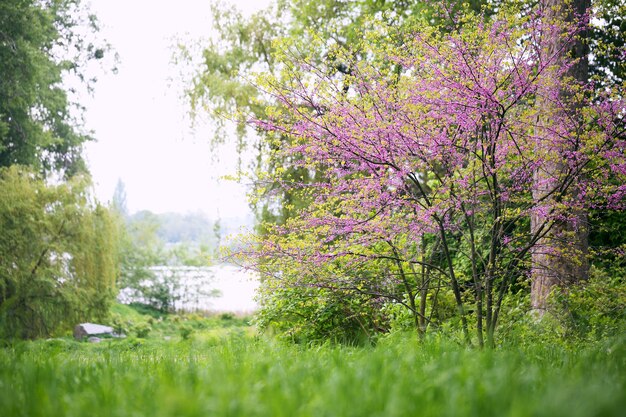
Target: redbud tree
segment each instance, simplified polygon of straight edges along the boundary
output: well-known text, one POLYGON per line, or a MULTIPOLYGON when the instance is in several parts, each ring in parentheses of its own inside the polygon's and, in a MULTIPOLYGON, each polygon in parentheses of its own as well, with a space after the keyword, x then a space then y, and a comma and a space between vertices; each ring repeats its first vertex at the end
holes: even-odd
POLYGON ((349 70, 342 75, 301 55, 296 41, 281 44, 283 71, 280 77, 262 79, 263 90, 274 98, 276 106, 268 111, 269 119, 254 122, 275 137, 288 137, 290 145, 277 150, 294 166, 322 176, 325 180, 312 183, 276 179, 286 188, 299 190, 311 204, 286 224, 271 227, 252 252, 249 260, 278 285, 290 275, 289 285, 310 285, 388 300, 407 308, 413 316, 417 331, 423 333, 433 318, 433 292, 446 291, 452 294, 465 339, 492 346, 504 299, 515 285, 526 280, 531 252, 554 249, 538 247, 556 223, 573 222, 581 210, 604 207, 624 208, 626 166, 623 99, 568 78, 562 51, 547 53, 543 43, 553 36, 576 37, 578 28, 563 28, 542 18, 540 11, 485 17, 467 16, 457 30, 446 34, 429 27, 414 28, 409 34, 372 21, 358 55, 327 43, 316 45, 327 50, 330 63, 343 62, 349 70), (541 220, 531 231, 528 220, 532 215, 541 220), (366 56, 358 61, 349 57, 366 56))

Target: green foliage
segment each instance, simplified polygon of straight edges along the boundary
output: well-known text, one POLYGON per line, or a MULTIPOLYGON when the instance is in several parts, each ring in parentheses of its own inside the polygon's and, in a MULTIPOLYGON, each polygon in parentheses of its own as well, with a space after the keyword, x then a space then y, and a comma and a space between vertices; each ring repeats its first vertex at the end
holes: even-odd
POLYGON ((305 344, 317 344, 331 342, 351 345, 369 343, 376 339, 384 328, 384 317, 370 297, 357 295, 350 291, 337 291, 312 286, 303 288, 296 286, 283 288, 267 282, 262 285, 260 298, 261 308, 255 317, 255 323, 261 331, 265 331, 282 339, 305 344))
POLYGON ((372 348, 320 346, 311 349, 235 335, 217 340, 204 340, 195 336, 184 343, 178 340, 166 342, 149 339, 108 340, 96 345, 64 340, 28 342, 0 350, 0 400, 4 416, 129 416, 197 416, 202 415, 249 416, 439 416, 515 416, 560 417, 621 416, 626 405, 626 345, 622 339, 573 351, 549 344, 489 351, 468 349, 444 340, 427 339, 418 346, 412 337, 397 333, 372 348))
POLYGON ((193 314, 173 314, 165 313, 144 304, 134 303, 129 305, 113 304, 111 317, 104 322, 113 327, 117 333, 154 341, 159 341, 173 339, 190 339, 192 335, 197 339, 202 340, 207 339, 218 340, 231 334, 248 333, 252 332, 249 317, 238 317, 230 313, 204 316, 193 314))
POLYGON ((145 304, 137 303, 131 303, 127 305, 116 304, 113 311, 118 308, 120 314, 126 316, 136 317, 145 316, 149 319, 160 320, 167 317, 167 313, 165 313, 155 308, 145 304))
POLYGON ((590 214, 590 233, 589 240, 590 252, 592 256, 591 262, 597 271, 604 271, 612 277, 616 277, 621 278, 626 277, 626 258, 624 255, 626 252, 626 211, 592 211, 590 214))
MULTIPOLYGON (((214 225, 218 223, 213 223, 200 213, 190 213, 186 214, 172 213, 157 214, 144 210, 129 216, 125 217, 126 229, 125 243, 123 252, 127 258, 125 264, 130 268, 136 268, 139 274, 146 274, 140 270, 148 266, 174 265, 197 266, 205 266, 211 263, 217 248, 216 236, 214 232, 214 225)), ((134 273, 128 270, 128 276, 134 273)))
POLYGON ((206 266, 211 262, 213 254, 211 248, 205 245, 194 247, 185 242, 176 244, 167 249, 166 242, 158 235, 162 229, 161 217, 148 211, 142 211, 127 219, 125 232, 121 240, 121 273, 119 279, 119 287, 129 289, 134 298, 140 298, 146 303, 164 312, 171 310, 177 298, 175 294, 178 287, 178 277, 174 274, 159 274, 155 272, 154 267, 167 265, 172 266, 182 265, 195 266, 206 266))
POLYGON ((180 335, 183 340, 189 340, 192 335, 194 331, 193 327, 192 327, 188 325, 184 325, 180 327, 180 335))
POLYGON ((622 95, 624 91, 623 83, 626 76, 626 61, 624 57, 626 42, 626 0, 594 0, 593 5, 597 19, 596 24, 593 25, 590 35, 590 45, 593 52, 590 70, 593 79, 603 85, 621 85, 622 95))
POLYGON ((565 329, 553 314, 545 314, 541 319, 531 310, 530 293, 529 288, 522 288, 517 293, 513 293, 505 298, 501 316, 499 330, 496 336, 495 345, 503 348, 515 346, 523 350, 531 350, 543 345, 552 346, 556 348, 570 350, 577 347, 577 342, 567 338, 565 334, 565 329))
POLYGON ((122 218, 126 218, 128 216, 127 199, 126 191, 124 182, 120 179, 118 179, 111 202, 112 207, 122 218))
MULTIPOLYGON (((219 221, 215 222, 210 221, 203 213, 188 213, 184 214, 176 213, 165 213, 157 215, 159 226, 156 234, 165 242, 170 243, 193 242, 199 244, 215 245, 216 235, 215 228, 219 221)), ((133 215, 134 218, 139 217, 142 212, 133 215)))
POLYGON ((169 274, 164 277, 157 277, 155 274, 155 278, 146 283, 146 282, 140 283, 141 292, 141 296, 145 298, 148 304, 153 307, 162 312, 169 312, 174 310, 174 304, 180 297, 176 295, 178 281, 176 276, 172 274, 169 274))
POLYGON ((574 340, 588 340, 599 341, 620 334, 626 334, 626 276, 610 276, 604 271, 596 268, 592 268, 589 280, 567 288, 555 294, 554 307, 565 331, 565 336, 574 340))
MULTIPOLYGON (((442 288, 428 291, 427 296, 427 306, 425 313, 429 324, 429 328, 436 332, 449 330, 451 322, 457 322, 457 309, 452 291, 446 288, 442 288)), ((389 322, 389 333, 415 331, 415 318, 406 306, 409 302, 405 299, 403 304, 397 302, 385 303, 382 309, 382 314, 386 317, 389 322)))
POLYGON ((74 106, 68 97, 68 90, 62 85, 63 75, 74 74, 87 81, 82 65, 91 59, 100 59, 104 50, 87 41, 96 28, 96 19, 92 16, 88 16, 78 0, 56 0, 43 2, 32 0, 5 0, 0 5, 0 107, 0 166, 19 164, 28 166, 39 172, 61 172, 68 177, 85 169, 81 154, 81 146, 90 137, 78 129, 74 106))
POLYGON ((261 281, 258 292, 259 310, 256 315, 256 323, 260 330, 269 332, 281 338, 299 343, 323 343, 328 341, 346 344, 361 344, 374 342, 388 327, 387 319, 381 307, 385 301, 400 296, 395 284, 385 285, 384 263, 371 263, 367 265, 354 265, 350 266, 339 261, 334 264, 320 266, 306 256, 309 245, 314 246, 322 237, 303 229, 302 233, 282 237, 276 236, 275 243, 284 242, 288 250, 304 254, 303 259, 292 259, 288 257, 248 258, 243 255, 242 261, 252 263, 260 271, 261 281), (349 278, 353 276, 360 277, 358 282, 349 278))
POLYGON ((110 318, 104 322, 113 327, 116 333, 126 335, 134 335, 143 338, 147 337, 153 329, 156 322, 155 317, 161 322, 165 316, 160 311, 145 305, 140 304, 124 305, 115 303, 111 308, 111 313, 110 318))
POLYGON ((514 346, 529 348, 543 344, 559 346, 565 349, 575 350, 584 345, 588 346, 609 341, 626 333, 626 287, 623 276, 612 276, 602 269, 592 266, 590 279, 565 288, 555 289, 552 295, 547 313, 540 319, 531 309, 528 289, 522 289, 506 298, 496 344, 503 347, 514 346))
POLYGON ((107 315, 110 301, 113 297, 117 272, 117 225, 111 213, 103 207, 89 205, 87 198, 87 182, 79 177, 59 186, 49 186, 36 175, 27 170, 15 167, 0 169, 0 231, 0 333, 2 337, 31 338, 50 335, 73 327, 78 321, 102 319, 107 315))
POLYGON ((221 313, 219 316, 220 320, 222 320, 226 322, 229 322, 236 318, 235 317, 234 313, 227 312, 225 313, 221 313))
POLYGON ((158 223, 154 216, 147 216, 138 221, 127 223, 120 238, 120 273, 117 286, 122 289, 128 288, 138 293, 151 304, 154 296, 161 296, 153 302, 166 309, 169 305, 169 292, 166 287, 162 292, 157 287, 149 284, 156 281, 156 275, 149 267, 162 264, 164 246, 156 234, 158 223))
MULTIPOLYGON (((458 308, 451 290, 443 285, 438 272, 427 268, 416 268, 408 262, 397 262, 393 252, 388 249, 389 244, 366 247, 355 246, 354 251, 367 260, 362 263, 349 259, 336 261, 328 265, 318 265, 306 256, 310 243, 322 238, 304 230, 299 236, 289 235, 284 240, 292 240, 293 246, 285 246, 286 251, 301 252, 302 256, 295 259, 287 257, 270 257, 262 259, 258 265, 263 277, 259 291, 260 308, 256 316, 256 323, 261 330, 298 343, 323 343, 328 341, 346 344, 373 343, 385 333, 412 329, 422 336, 430 329, 442 331, 458 325, 458 308)), ((405 246, 412 246, 404 241, 391 248, 410 251, 405 246)), ((430 247, 423 256, 435 261, 430 247)), ((274 236, 272 243, 283 243, 284 237, 274 236)), ((410 259, 423 260, 420 256, 413 253, 410 259)))
POLYGON ((149 334, 151 330, 151 326, 147 323, 143 323, 136 326, 135 325, 134 331, 135 335, 139 338, 146 338, 149 334))

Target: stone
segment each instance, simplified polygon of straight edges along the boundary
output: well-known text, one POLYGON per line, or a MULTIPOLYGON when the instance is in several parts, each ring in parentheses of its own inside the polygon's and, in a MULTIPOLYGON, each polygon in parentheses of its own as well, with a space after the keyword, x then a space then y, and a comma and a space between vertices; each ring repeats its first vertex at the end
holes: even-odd
POLYGON ((102 339, 98 337, 92 336, 91 336, 86 340, 90 343, 97 343, 101 342, 102 339))
POLYGON ((88 338, 94 336, 94 337, 101 336, 115 337, 114 329, 111 327, 98 324, 90 323, 82 323, 77 325, 74 329, 73 335, 76 340, 82 340, 86 337, 88 338))

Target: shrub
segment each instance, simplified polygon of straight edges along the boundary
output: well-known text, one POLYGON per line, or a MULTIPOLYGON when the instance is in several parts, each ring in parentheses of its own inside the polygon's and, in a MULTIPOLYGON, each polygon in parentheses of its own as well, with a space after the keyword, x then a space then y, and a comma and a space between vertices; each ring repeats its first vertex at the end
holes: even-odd
POLYGON ((567 332, 567 336, 579 340, 598 340, 624 333, 626 329, 626 283, 622 276, 609 276, 606 270, 592 267, 589 280, 575 285, 555 294, 554 308, 562 314, 557 314, 567 332))
POLYGON ((179 330, 180 335, 183 340, 189 340, 194 332, 194 328, 189 325, 185 324, 180 327, 179 330))
POLYGON ((137 337, 140 338, 146 338, 149 334, 152 329, 150 325, 146 323, 141 323, 134 327, 134 331, 137 337))

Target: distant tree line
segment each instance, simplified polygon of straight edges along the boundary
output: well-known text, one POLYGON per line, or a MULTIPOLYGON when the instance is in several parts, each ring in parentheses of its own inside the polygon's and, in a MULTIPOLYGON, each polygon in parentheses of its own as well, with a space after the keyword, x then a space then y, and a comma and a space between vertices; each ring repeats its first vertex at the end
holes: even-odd
POLYGON ((120 238, 120 272, 118 282, 119 288, 125 290, 130 296, 164 312, 171 310, 176 300, 179 277, 173 271, 179 266, 198 267, 206 267, 215 262, 219 255, 219 237, 215 233, 215 223, 211 221, 202 213, 190 213, 186 214, 172 213, 158 214, 145 210, 129 215, 125 207, 125 195, 121 181, 114 192, 113 205, 124 225, 120 238), (161 274, 156 272, 155 267, 172 267, 171 273, 161 274))

